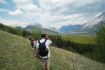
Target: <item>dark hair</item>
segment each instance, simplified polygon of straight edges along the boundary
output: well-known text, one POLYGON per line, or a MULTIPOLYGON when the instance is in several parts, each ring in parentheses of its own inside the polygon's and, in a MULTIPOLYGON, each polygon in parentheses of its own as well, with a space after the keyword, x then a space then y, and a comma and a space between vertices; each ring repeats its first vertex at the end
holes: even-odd
POLYGON ((46 34, 41 34, 41 38, 42 36, 43 38, 46 37, 46 34))
POLYGON ((34 40, 34 37, 30 37, 29 39, 30 41, 34 40))

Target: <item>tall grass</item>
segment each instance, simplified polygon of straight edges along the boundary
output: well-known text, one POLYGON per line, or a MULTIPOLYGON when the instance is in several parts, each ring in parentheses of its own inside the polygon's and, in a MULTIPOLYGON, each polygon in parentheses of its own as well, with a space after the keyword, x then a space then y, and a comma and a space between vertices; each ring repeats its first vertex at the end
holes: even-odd
MULTIPOLYGON (((16 36, 2 31, 0 31, 0 70, 41 70, 41 68, 40 64, 36 58, 33 52, 33 51, 30 46, 30 42, 28 40, 21 37, 16 36)), ((51 70, 104 70, 105 68, 105 64, 104 64, 91 60, 76 53, 71 52, 57 48, 53 47, 51 47, 51 70)))

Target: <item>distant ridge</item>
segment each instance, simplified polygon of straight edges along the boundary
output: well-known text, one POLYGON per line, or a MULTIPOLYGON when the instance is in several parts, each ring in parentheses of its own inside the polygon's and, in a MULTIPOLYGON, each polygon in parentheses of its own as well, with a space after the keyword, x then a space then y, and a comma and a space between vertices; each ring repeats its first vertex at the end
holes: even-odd
POLYGON ((25 30, 30 30, 28 31, 36 30, 40 30, 42 32, 40 33, 45 33, 51 35, 60 35, 60 33, 56 31, 45 28, 41 27, 43 26, 37 25, 30 25, 26 27, 25 30))

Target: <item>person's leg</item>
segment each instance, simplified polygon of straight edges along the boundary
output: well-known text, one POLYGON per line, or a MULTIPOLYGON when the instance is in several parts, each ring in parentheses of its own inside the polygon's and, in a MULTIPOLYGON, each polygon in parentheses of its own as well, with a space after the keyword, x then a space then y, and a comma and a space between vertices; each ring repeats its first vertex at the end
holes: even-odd
POLYGON ((46 70, 50 70, 50 58, 48 58, 47 61, 46 66, 46 70))
POLYGON ((46 59, 41 59, 40 61, 42 68, 42 70, 50 70, 50 58, 46 59))
POLYGON ((46 70, 44 63, 43 65, 42 63, 42 70, 46 70))
POLYGON ((49 59, 45 59, 41 61, 42 69, 43 70, 50 70, 50 60, 49 59))
POLYGON ((42 58, 41 62, 42 70, 46 70, 45 63, 45 62, 42 58))

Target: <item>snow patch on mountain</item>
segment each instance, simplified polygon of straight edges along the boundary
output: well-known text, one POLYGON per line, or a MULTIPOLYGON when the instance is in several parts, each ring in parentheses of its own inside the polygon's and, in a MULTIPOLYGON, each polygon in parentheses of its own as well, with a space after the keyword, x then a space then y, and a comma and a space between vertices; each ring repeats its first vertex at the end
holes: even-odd
POLYGON ((82 28, 83 29, 88 28, 92 28, 100 23, 100 22, 105 21, 105 12, 100 15, 94 18, 85 24, 82 28))

